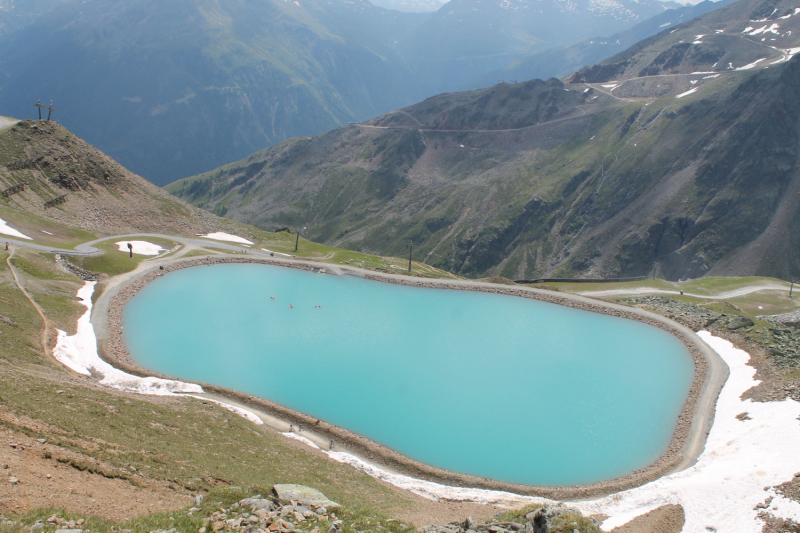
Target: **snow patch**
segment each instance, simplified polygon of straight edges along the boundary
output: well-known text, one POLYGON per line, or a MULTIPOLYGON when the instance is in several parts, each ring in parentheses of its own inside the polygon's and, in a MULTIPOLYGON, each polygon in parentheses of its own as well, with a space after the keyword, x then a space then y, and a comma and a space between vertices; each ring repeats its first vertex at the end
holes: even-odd
POLYGON ((12 228, 10 228, 4 220, 0 219, 0 234, 3 234, 23 239, 29 240, 33 240, 33 239, 12 228))
POLYGON ((676 98, 681 98, 689 95, 695 93, 698 89, 699 88, 695 87, 687 91, 676 96, 676 98))
POLYGON ((282 435, 289 438, 302 442, 313 448, 320 449, 318 445, 306 437, 297 434, 293 432, 283 432, 282 435))
POLYGON ((264 423, 260 417, 251 411, 231 404, 216 400, 206 397, 194 395, 188 395, 190 396, 205 401, 209 401, 219 405, 257 425, 263 425, 264 423))
POLYGON ((145 241, 122 241, 114 243, 118 246, 118 250, 124 252, 129 252, 128 244, 131 244, 133 249, 133 253, 137 255, 152 256, 160 255, 158 254, 165 249, 158 245, 145 241))
POLYGON ((702 79, 711 79, 716 78, 720 76, 720 74, 715 74, 713 75, 706 76, 702 79))
POLYGON ((768 58, 761 58, 751 63, 738 68, 733 69, 736 71, 740 71, 749 70, 756 67, 759 63, 767 59, 768 58))
POLYGON ((764 33, 772 33, 778 35, 779 25, 776 23, 774 23, 770 26, 766 25, 760 28, 756 29, 752 29, 752 27, 748 27, 743 33, 748 34, 752 36, 758 35, 764 33), (748 33, 748 29, 750 30, 748 33))
POLYGON ((51 233, 44 230, 39 230, 43 233, 53 236, 54 234, 51 233))
POLYGON ((370 464, 346 452, 326 451, 327 455, 338 462, 345 463, 365 472, 373 477, 432 500, 462 501, 496 505, 510 508, 525 505, 531 503, 543 503, 548 500, 540 498, 522 496, 507 492, 447 486, 402 475, 392 473, 370 464))
POLYGON ((92 296, 97 281, 86 282, 77 295, 88 310, 78 319, 76 335, 71 336, 62 330, 57 330, 58 334, 57 344, 53 351, 53 356, 60 362, 77 373, 98 378, 101 384, 124 391, 144 394, 165 396, 180 393, 202 393, 203 389, 198 385, 152 377, 143 378, 126 373, 115 368, 101 359, 97 351, 97 341, 91 320, 92 296))
POLYGON ((216 240, 232 242, 243 244, 247 244, 252 245, 254 243, 241 237, 223 232, 213 232, 215 233, 204 234, 198 234, 197 236, 216 240))

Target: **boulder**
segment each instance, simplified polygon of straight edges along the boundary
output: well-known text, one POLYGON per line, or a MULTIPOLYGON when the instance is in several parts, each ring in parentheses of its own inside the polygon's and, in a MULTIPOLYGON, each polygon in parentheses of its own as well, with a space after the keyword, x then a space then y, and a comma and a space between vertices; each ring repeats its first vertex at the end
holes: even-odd
POLYGON ((340 507, 340 505, 326 497, 323 493, 316 489, 306 486, 291 484, 279 484, 272 487, 278 500, 283 503, 295 502, 300 505, 318 507, 324 507, 328 510, 340 507))
POLYGON ((531 528, 533 533, 549 533, 552 529, 552 519, 557 516, 570 511, 569 509, 561 507, 550 507, 544 506, 525 516, 530 520, 531 528))
POLYGON ((238 502, 241 507, 250 508, 254 511, 261 509, 268 511, 272 511, 275 507, 274 503, 270 500, 261 498, 245 498, 238 502))
POLYGON ((727 326, 729 330, 734 330, 739 329, 745 327, 749 327, 754 325, 753 321, 747 317, 743 316, 737 316, 730 319, 727 326))

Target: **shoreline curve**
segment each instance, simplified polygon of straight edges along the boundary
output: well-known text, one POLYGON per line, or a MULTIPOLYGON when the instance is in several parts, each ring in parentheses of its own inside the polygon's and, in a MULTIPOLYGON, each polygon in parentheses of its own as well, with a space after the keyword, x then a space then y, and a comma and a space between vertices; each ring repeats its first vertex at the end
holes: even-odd
POLYGON ((287 424, 304 425, 321 437, 334 440, 339 448, 376 465, 408 476, 445 485, 500 491, 557 500, 581 500, 610 494, 635 487, 693 465, 702 452, 713 421, 717 398, 728 376, 729 370, 723 359, 690 329, 667 318, 644 310, 566 293, 555 293, 534 288, 510 286, 465 280, 437 280, 373 272, 356 268, 304 261, 239 257, 203 257, 194 259, 176 259, 121 279, 102 293, 96 303, 92 318, 98 337, 98 350, 101 358, 120 369, 138 376, 176 379, 143 368, 133 360, 125 345, 122 333, 122 311, 126 303, 150 282, 170 272, 191 267, 230 263, 266 264, 310 271, 319 268, 372 280, 417 287, 486 292, 529 298, 570 307, 639 321, 662 329, 681 340, 691 355, 694 365, 693 381, 666 451, 653 463, 623 476, 591 484, 559 487, 531 486, 482 478, 445 470, 422 463, 346 429, 323 422, 315 426, 317 419, 270 401, 216 385, 199 383, 209 394, 230 400, 243 407, 260 411, 287 424))

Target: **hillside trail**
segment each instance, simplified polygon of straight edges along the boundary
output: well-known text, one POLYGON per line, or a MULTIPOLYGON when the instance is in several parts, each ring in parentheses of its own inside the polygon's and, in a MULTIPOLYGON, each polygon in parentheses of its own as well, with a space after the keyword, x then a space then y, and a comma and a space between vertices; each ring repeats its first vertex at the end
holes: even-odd
MULTIPOLYGON (((405 126, 381 126, 357 123, 351 125, 367 129, 392 130, 413 130, 422 132, 459 133, 493 133, 522 131, 584 116, 589 114, 583 109, 584 105, 578 105, 573 112, 566 116, 543 122, 517 128, 495 129, 435 129, 420 127, 420 128, 405 126)), ((410 117, 418 122, 414 117, 410 117)))
POLYGON ((48 348, 50 333, 50 328, 49 323, 42 310, 38 304, 27 291, 24 286, 24 280, 21 281, 22 277, 16 271, 11 262, 11 260, 15 254, 16 250, 15 246, 10 246, 10 252, 6 259, 6 262, 17 286, 35 309, 42 320, 43 326, 40 340, 45 357, 49 359, 53 359, 48 348))
MULTIPOLYGON (((712 295, 683 292, 683 296, 688 296, 706 299, 723 300, 742 296, 756 292, 767 290, 777 290, 786 291, 788 286, 775 283, 765 283, 758 285, 750 285, 712 295)), ((679 290, 670 290, 642 287, 637 288, 604 290, 596 291, 585 291, 577 293, 582 296, 597 297, 639 296, 646 295, 659 295, 663 294, 676 295, 682 294, 679 290)))

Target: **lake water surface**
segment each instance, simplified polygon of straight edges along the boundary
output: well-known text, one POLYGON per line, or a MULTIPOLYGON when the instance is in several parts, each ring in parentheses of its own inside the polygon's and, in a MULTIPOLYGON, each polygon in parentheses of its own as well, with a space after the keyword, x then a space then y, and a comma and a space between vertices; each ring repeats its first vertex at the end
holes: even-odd
POLYGON ((462 291, 406 287, 345 276, 320 275, 289 268, 247 264, 226 264, 182 269, 153 281, 127 304, 124 314, 124 337, 134 359, 144 367, 179 378, 216 384, 268 399, 348 429, 430 465, 477 476, 532 485, 564 486, 611 479, 647 465, 664 453, 693 380, 693 362, 681 341, 657 328, 642 323, 517 297, 462 291))

